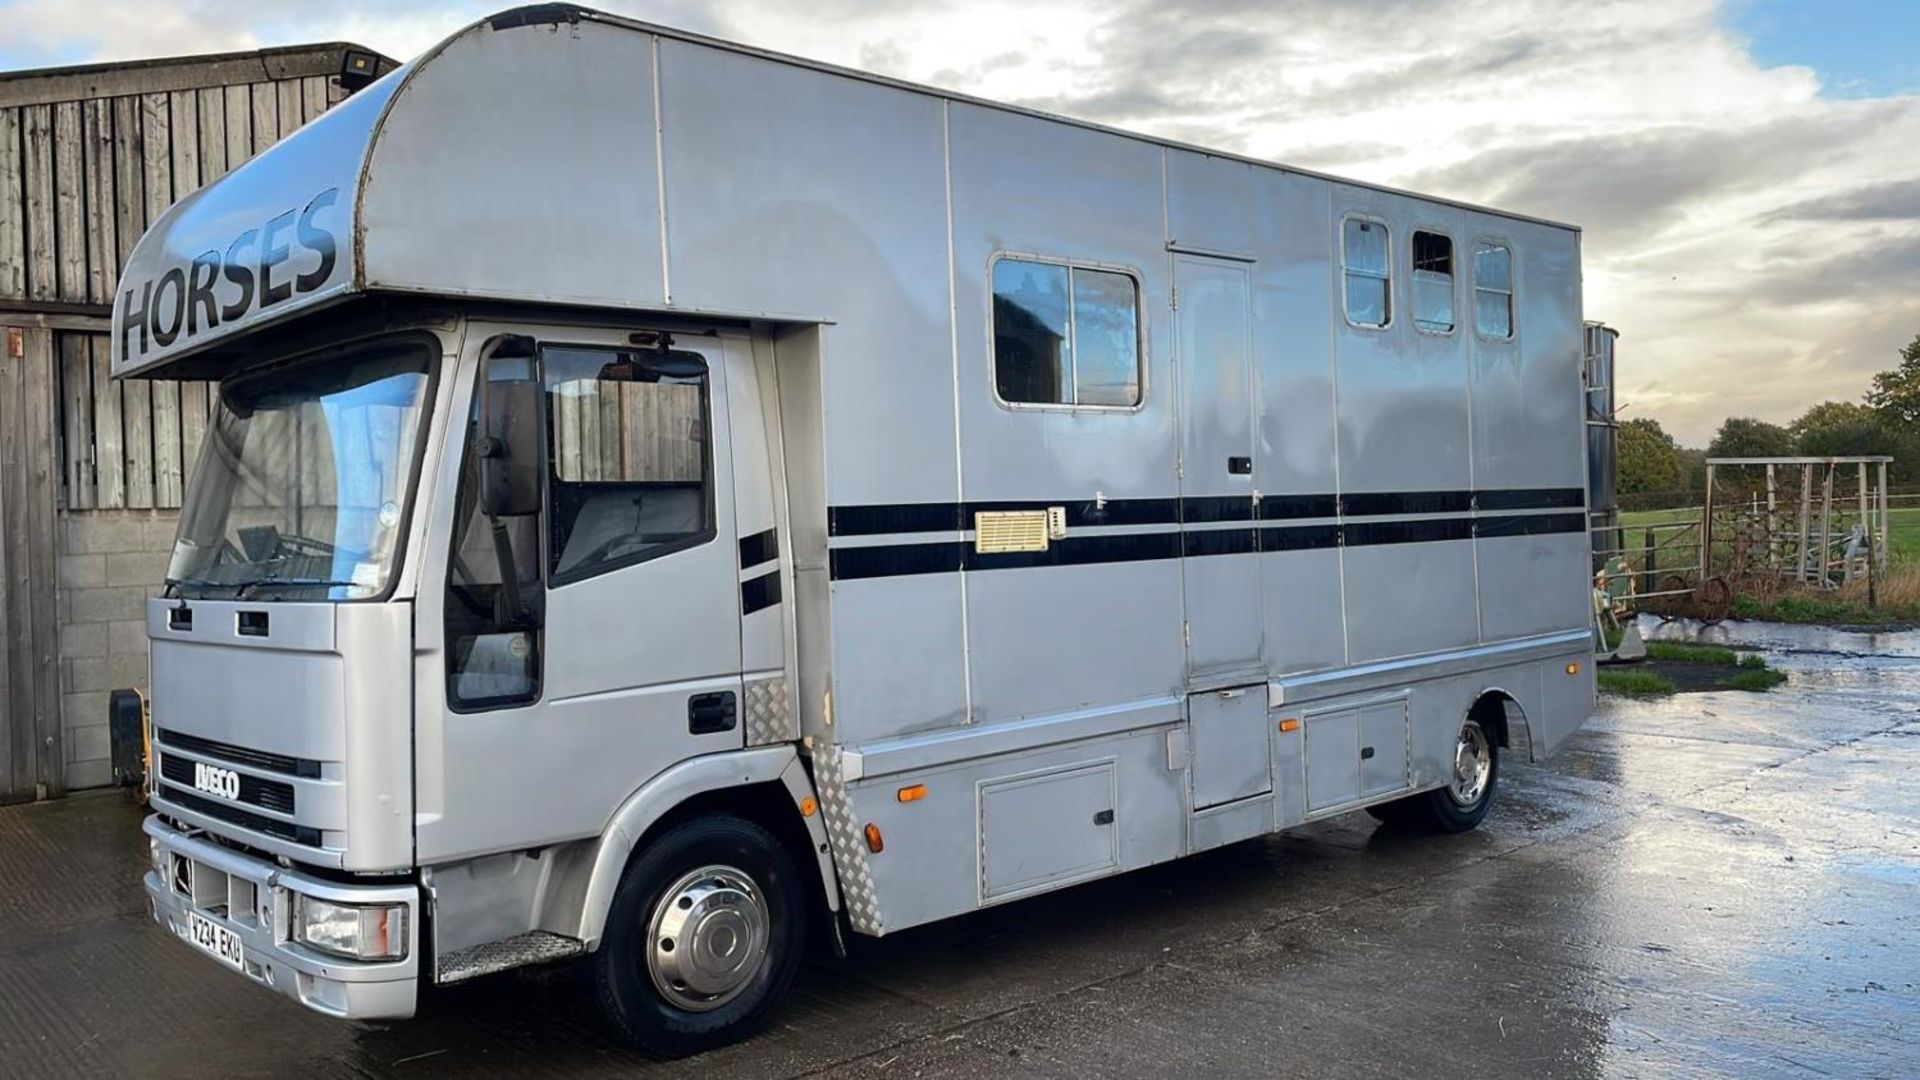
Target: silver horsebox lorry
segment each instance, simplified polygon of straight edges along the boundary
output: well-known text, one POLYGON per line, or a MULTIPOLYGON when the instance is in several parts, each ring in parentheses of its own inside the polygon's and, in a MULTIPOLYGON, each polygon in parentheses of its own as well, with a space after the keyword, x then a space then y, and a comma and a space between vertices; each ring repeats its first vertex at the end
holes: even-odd
POLYGON ((881 935, 1357 810, 1441 831, 1472 828, 1488 810, 1503 759, 1539 760, 1587 719, 1593 696, 1583 453, 1579 233, 1563 225, 1328 178, 797 60, 568 6, 541 6, 473 24, 170 210, 139 243, 117 288, 112 369, 117 376, 219 380, 218 404, 187 495, 163 595, 149 604, 154 791, 148 890, 157 922, 244 977, 339 1018, 409 1017, 424 987, 531 963, 585 956, 612 1019, 645 1048, 682 1054, 742 1036, 776 1008, 809 935, 881 935))

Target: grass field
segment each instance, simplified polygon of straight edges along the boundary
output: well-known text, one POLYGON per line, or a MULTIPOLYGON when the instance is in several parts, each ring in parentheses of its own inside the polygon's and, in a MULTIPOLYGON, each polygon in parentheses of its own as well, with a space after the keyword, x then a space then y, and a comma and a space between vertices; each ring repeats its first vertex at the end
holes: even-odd
MULTIPOLYGON (((1698 523, 1702 508, 1692 507, 1683 509, 1623 512, 1621 518, 1626 547, 1636 560, 1643 548, 1647 526, 1698 523)), ((1896 506, 1889 509, 1889 542, 1895 563, 1906 561, 1920 562, 1920 505, 1896 506)), ((1661 551, 1661 564, 1684 565, 1698 560, 1698 531, 1683 532, 1676 529, 1659 529, 1655 531, 1656 544, 1672 544, 1661 551)), ((1835 533, 1845 532, 1836 522, 1835 533)), ((1849 516, 1846 527, 1850 529, 1853 519, 1849 516)))
MULTIPOLYGON (((1784 583, 1757 591, 1745 585, 1735 598, 1733 613, 1736 617, 1800 623, 1876 624, 1920 622, 1920 504, 1896 505, 1889 509, 1889 541, 1893 565, 1884 580, 1876 582, 1878 606, 1869 606, 1864 581, 1836 590, 1817 590, 1784 583)), ((1698 523, 1700 507, 1669 510, 1627 512, 1620 515, 1630 562, 1638 566, 1649 527, 1654 527, 1657 577, 1698 566, 1698 530, 1658 529, 1660 525, 1698 523)), ((1849 515, 1844 525, 1836 521, 1833 533, 1841 536, 1853 521, 1849 515)))

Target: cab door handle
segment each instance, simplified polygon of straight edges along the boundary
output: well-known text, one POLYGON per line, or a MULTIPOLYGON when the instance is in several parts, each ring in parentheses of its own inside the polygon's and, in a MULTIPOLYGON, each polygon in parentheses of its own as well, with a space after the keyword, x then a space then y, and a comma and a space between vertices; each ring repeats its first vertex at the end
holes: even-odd
POLYGON ((694 695, 688 701, 689 734, 709 734, 729 731, 735 727, 737 714, 735 694, 729 691, 694 695))

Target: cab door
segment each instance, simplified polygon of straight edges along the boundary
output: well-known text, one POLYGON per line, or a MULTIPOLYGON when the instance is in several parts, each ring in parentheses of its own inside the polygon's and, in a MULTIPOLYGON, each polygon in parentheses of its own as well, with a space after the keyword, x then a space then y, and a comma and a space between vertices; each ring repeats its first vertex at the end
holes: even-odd
POLYGON ((447 551, 444 603, 427 617, 440 621, 444 703, 436 733, 423 730, 418 843, 422 862, 596 835, 623 800, 653 775, 688 757, 741 747, 741 617, 727 381, 751 376, 745 345, 716 336, 582 328, 474 327, 466 337, 476 371, 447 551), (537 386, 541 496, 537 513, 489 519, 477 494, 487 394, 531 380, 537 386))

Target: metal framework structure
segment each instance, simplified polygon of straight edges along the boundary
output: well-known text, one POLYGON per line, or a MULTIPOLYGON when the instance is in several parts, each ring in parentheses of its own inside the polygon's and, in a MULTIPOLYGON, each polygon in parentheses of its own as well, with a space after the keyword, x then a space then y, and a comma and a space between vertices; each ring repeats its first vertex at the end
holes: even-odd
POLYGON ((1888 472, 1891 456, 1711 458, 1707 462, 1705 506, 1701 526, 1700 549, 1703 569, 1716 566, 1735 579, 1764 574, 1829 589, 1886 572, 1888 565, 1888 472))

